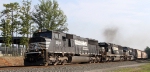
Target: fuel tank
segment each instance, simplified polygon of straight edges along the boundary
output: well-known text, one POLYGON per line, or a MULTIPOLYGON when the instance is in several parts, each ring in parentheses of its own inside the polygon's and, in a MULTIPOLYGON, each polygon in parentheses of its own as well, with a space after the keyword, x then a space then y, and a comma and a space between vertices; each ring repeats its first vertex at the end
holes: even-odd
POLYGON ((89 62, 90 61, 90 57, 78 56, 73 56, 72 59, 71 63, 78 63, 85 62, 89 62))

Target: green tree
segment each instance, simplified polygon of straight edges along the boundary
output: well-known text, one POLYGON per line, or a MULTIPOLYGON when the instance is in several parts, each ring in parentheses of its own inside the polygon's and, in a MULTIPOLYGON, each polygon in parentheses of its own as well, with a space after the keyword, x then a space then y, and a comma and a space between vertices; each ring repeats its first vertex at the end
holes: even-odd
MULTIPOLYGON (((13 46, 12 42, 13 44, 12 40, 13 41, 12 39, 14 38, 12 38, 14 31, 18 28, 16 27, 19 22, 18 20, 17 22, 18 16, 18 12, 19 4, 16 2, 13 3, 5 4, 2 5, 6 8, 1 12, 1 16, 0 19, 1 17, 0 30, 3 32, 1 34, 4 38, 4 40, 3 40, 7 48, 8 46, 10 49, 11 45, 12 44, 13 46)), ((5 49, 6 55, 8 51, 6 50, 8 49, 5 49)))
POLYGON ((10 47, 11 41, 11 36, 12 38, 11 33, 10 27, 11 29, 10 20, 8 19, 2 19, 0 25, 0 30, 2 31, 1 35, 4 37, 3 41, 5 44, 5 54, 8 54, 8 49, 7 51, 6 47, 10 47))
POLYGON ((52 0, 54 1, 50 0, 40 0, 40 4, 36 5, 35 8, 36 11, 32 13, 32 18, 34 22, 38 24, 38 29, 46 29, 50 30, 63 31, 68 31, 66 20, 67 19, 62 10, 58 7, 60 5, 56 2, 58 1, 52 0))
MULTIPOLYGON (((17 31, 18 27, 17 29, 17 23, 18 25, 19 21, 17 21, 19 14, 18 16, 19 3, 15 2, 14 3, 4 4, 3 5, 5 8, 6 9, 2 11, 4 16, 5 16, 5 18, 6 22, 5 22, 7 26, 9 25, 10 26, 8 30, 10 30, 11 34, 10 38, 13 38, 11 37, 15 35, 12 34, 17 31), (15 31, 15 30, 16 30, 16 31, 15 31)), ((12 39, 11 41, 13 41, 12 39)), ((8 31, 7 30, 7 32, 8 32, 8 31)))
POLYGON ((30 33, 31 27, 32 22, 33 24, 32 18, 30 14, 32 13, 30 12, 31 6, 31 1, 25 0, 27 1, 23 0, 22 2, 23 4, 20 8, 20 15, 21 25, 20 23, 21 27, 20 25, 20 31, 19 29, 21 36, 22 34, 21 44, 25 45, 28 49, 28 46, 29 38, 28 38, 30 33))
POLYGON ((150 57, 150 48, 147 46, 144 51, 147 53, 149 59, 150 57))
POLYGON ((2 21, 0 25, 1 26, 0 29, 2 32, 2 34, 1 34, 4 38, 4 40, 3 40, 7 47, 10 47, 11 41, 11 36, 12 38, 11 33, 10 27, 11 28, 10 20, 8 18, 7 20, 3 19, 0 21, 2 21))

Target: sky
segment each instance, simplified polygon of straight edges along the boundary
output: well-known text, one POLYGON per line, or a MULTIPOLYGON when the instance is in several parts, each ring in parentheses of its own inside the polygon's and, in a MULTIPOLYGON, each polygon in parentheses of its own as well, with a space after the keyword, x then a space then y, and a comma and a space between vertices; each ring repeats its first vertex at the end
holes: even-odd
MULTIPOLYGON (((113 35, 106 36, 104 35, 104 31, 107 29, 117 28, 117 31, 115 31, 115 36, 111 42, 124 46, 126 46, 137 49, 144 50, 146 46, 150 46, 150 32, 149 34, 150 28, 150 5, 150 1, 148 0, 57 0, 58 4, 59 2, 59 7, 65 12, 63 13, 67 16, 67 20, 69 31, 67 32, 73 34, 86 38, 90 38, 98 40, 100 42, 109 41, 107 38, 113 35)), ((3 8, 3 4, 5 3, 16 2, 21 2, 21 0, 1 0, 0 5, 0 10, 4 9, 3 8)), ((38 0, 32 0, 32 7, 38 3, 39 3, 38 0)))

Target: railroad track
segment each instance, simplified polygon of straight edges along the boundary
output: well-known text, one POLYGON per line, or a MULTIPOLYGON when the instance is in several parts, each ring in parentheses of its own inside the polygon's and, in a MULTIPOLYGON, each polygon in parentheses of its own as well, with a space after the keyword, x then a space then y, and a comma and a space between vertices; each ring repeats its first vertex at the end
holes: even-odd
POLYGON ((119 61, 121 62, 112 62, 100 63, 96 63, 88 64, 90 63, 80 64, 74 64, 60 65, 52 66, 54 65, 46 66, 22 66, 8 67, 2 67, 0 68, 0 72, 5 72, 5 71, 9 72, 9 71, 13 72, 11 71, 17 72, 21 72, 19 71, 24 72, 30 72, 28 71, 34 72, 38 72, 36 71, 43 72, 54 72, 58 71, 63 72, 73 72, 71 71, 75 72, 73 71, 78 72, 89 71, 91 70, 102 69, 114 67, 128 65, 142 63, 150 62, 148 61, 121 61, 123 62, 119 61))

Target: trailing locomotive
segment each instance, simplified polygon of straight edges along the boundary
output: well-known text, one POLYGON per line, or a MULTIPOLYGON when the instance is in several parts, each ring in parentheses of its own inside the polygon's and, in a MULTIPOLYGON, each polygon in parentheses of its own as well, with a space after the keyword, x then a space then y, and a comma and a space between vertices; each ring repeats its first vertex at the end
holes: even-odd
POLYGON ((93 39, 85 38, 71 34, 61 32, 45 30, 42 30, 38 32, 33 34, 33 37, 30 39, 29 44, 29 48, 27 52, 25 53, 24 64, 25 65, 43 65, 47 66, 47 65, 51 64, 55 65, 60 64, 64 65, 66 63, 95 63, 111 61, 115 61, 134 60, 139 59, 139 54, 143 60, 147 58, 147 54, 145 52, 141 51, 141 55, 140 55, 138 50, 127 47, 122 47, 122 46, 111 43, 102 42, 98 42, 98 40, 93 39))
POLYGON ((133 53, 134 53, 132 48, 127 47, 123 47, 124 55, 124 60, 135 60, 133 53))
POLYGON ((102 54, 101 52, 102 56, 102 61, 106 61, 105 62, 109 61, 113 61, 124 60, 123 51, 122 47, 118 45, 112 44, 113 43, 100 42, 99 45, 102 50, 104 50, 102 54))

